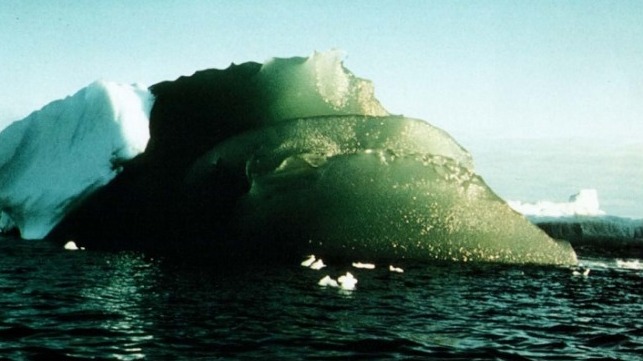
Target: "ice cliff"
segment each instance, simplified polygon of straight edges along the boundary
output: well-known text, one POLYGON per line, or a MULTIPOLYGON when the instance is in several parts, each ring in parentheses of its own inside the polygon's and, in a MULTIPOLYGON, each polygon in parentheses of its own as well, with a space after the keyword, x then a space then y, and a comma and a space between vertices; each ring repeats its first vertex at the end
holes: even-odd
MULTIPOLYGON (((0 201, 22 232, 25 225, 46 223, 37 217, 54 209, 61 210, 46 222, 50 226, 66 215, 47 237, 62 241, 72 238, 86 247, 145 248, 172 252, 191 249, 220 259, 249 254, 297 259, 307 253, 329 258, 376 258, 556 264, 574 264, 577 258, 568 243, 554 241, 497 197, 474 171, 470 154, 445 132, 419 120, 390 115, 374 97, 371 83, 354 75, 343 66, 339 52, 316 53, 307 58, 273 59, 265 64, 245 63, 222 70, 210 69, 149 87, 154 99, 149 119, 150 138, 145 151, 130 161, 114 152, 93 159, 106 176, 91 180, 92 187, 78 187, 64 206, 41 204, 22 216, 13 209, 30 203, 17 188, 0 201)), ((83 132, 88 142, 57 153, 82 154, 92 143, 116 138, 103 133, 96 139, 83 132)), ((87 177, 60 180, 65 189, 82 183, 87 177)), ((36 168, 46 178, 45 155, 37 155, 36 168)), ((110 110, 95 103, 80 114, 110 110)), ((33 142, 51 145, 51 133, 33 142)), ((50 198, 51 188, 39 188, 42 198, 50 198)), ((139 97, 139 104, 150 104, 148 96, 139 97)), ((58 132, 73 138, 73 129, 58 132)), ((8 178, 18 173, 2 171, 8 178)), ((53 174, 69 172, 54 169, 53 174)))
POLYGON ((152 103, 151 93, 145 88, 100 81, 92 84, 69 97, 53 102, 22 120, 14 123, 0 133, 0 221, 0 227, 8 228, 15 225, 24 239, 44 238, 63 217, 89 195, 106 184, 119 173, 122 164, 144 150, 149 139, 148 118, 152 103))

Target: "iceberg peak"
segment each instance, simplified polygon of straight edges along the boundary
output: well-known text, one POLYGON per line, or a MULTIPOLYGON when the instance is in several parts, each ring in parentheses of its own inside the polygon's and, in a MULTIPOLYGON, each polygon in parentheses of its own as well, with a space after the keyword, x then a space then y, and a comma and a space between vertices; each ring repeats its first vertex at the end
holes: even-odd
POLYGON ((266 96, 270 104, 270 118, 277 120, 316 116, 360 114, 374 116, 384 116, 389 114, 381 105, 374 95, 374 88, 371 82, 357 77, 343 65, 344 52, 335 49, 325 52, 314 52, 309 58, 274 58, 262 66, 258 77, 258 81, 263 89, 267 91, 266 96))

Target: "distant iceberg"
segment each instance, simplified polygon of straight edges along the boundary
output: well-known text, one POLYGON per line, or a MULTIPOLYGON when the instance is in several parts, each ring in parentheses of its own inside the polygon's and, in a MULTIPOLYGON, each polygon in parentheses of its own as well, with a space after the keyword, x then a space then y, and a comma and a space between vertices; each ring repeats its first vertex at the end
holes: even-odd
POLYGON ((20 121, 14 123, 0 133, 0 226, 8 229, 15 225, 24 239, 37 239, 45 237, 58 222, 84 199, 116 176, 124 162, 143 152, 149 139, 148 120, 153 101, 151 94, 146 88, 109 82, 97 81, 71 96, 51 103, 20 121))
POLYGON ((333 51, 304 58, 273 59, 264 64, 244 63, 221 70, 208 69, 145 89, 99 82, 64 100, 56 102, 0 133, 0 206, 26 239, 46 237, 64 243, 72 238, 80 247, 141 248, 175 253, 190 250, 226 261, 237 255, 266 255, 297 260, 304 254, 315 254, 327 259, 407 259, 575 265, 577 257, 568 242, 555 241, 514 211, 492 191, 474 171, 471 156, 448 133, 421 120, 390 115, 375 98, 372 84, 345 69, 340 52, 333 51))
POLYGON ((512 208, 525 215, 529 220, 554 238, 568 240, 580 253, 605 254, 617 255, 624 257, 643 257, 643 219, 632 219, 608 215, 600 209, 597 189, 585 189, 569 197, 569 202, 560 203, 548 201, 542 201, 534 203, 524 203, 516 201, 507 202, 512 208))
POLYGON ((605 212, 600 209, 597 190, 593 189, 584 189, 569 197, 569 202, 563 202, 541 201, 534 203, 525 203, 518 201, 508 201, 509 206, 520 213, 526 216, 537 217, 553 217, 576 216, 594 216, 605 215, 605 212))

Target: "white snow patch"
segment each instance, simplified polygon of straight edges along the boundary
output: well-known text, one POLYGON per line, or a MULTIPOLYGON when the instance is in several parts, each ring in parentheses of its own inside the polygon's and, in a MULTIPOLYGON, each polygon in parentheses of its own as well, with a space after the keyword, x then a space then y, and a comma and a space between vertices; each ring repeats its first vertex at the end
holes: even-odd
POLYGON ((145 88, 139 85, 126 85, 103 81, 97 81, 82 89, 72 96, 51 103, 20 121, 15 122, 0 133, 0 211, 6 214, 16 225, 24 239, 37 239, 45 237, 59 221, 85 197, 111 181, 121 169, 120 164, 144 151, 149 139, 149 114, 154 100, 152 94, 145 88))

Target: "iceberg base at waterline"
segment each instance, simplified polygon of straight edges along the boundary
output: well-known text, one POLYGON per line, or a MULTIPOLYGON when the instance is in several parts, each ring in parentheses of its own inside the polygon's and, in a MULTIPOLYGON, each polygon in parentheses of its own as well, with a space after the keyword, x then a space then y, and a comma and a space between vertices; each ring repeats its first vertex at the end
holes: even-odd
POLYGON ((345 69, 337 52, 317 53, 308 58, 274 59, 265 64, 245 63, 222 70, 210 69, 150 87, 155 100, 149 118, 150 140, 144 152, 122 164, 122 169, 110 182, 84 199, 82 203, 70 210, 48 235, 49 239, 63 243, 71 239, 85 248, 147 249, 169 253, 191 252, 222 261, 239 258, 234 255, 300 260, 302 255, 313 254, 326 258, 365 259, 471 261, 568 265, 576 263, 576 255, 568 243, 556 241, 524 219, 491 191, 473 169, 471 155, 445 132, 422 121, 388 114, 373 95, 372 85, 345 69))

